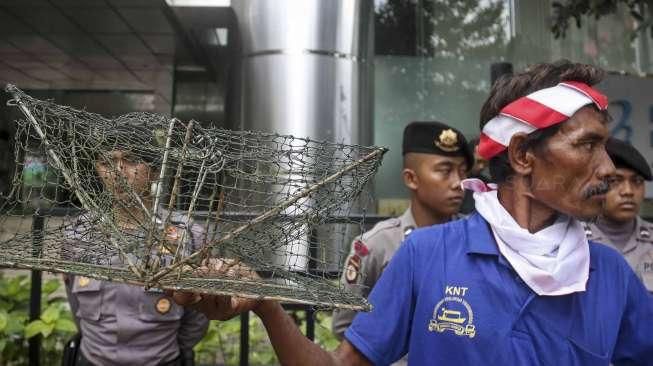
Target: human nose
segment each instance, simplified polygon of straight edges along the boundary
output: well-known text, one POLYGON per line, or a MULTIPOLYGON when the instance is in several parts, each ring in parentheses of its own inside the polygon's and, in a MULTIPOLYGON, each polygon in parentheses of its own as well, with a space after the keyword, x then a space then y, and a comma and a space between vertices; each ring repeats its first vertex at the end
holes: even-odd
POLYGON ((454 190, 462 190, 461 185, 462 180, 466 179, 467 176, 465 172, 456 171, 452 174, 451 179, 451 185, 450 187, 454 190))
POLYGON ((616 173, 616 169, 605 148, 604 147, 601 151, 599 158, 599 165, 597 169, 597 174, 599 179, 606 181, 608 181, 610 177, 616 173))
POLYGON ((624 180, 620 185, 619 192, 621 196, 625 196, 629 197, 634 195, 632 184, 629 180, 624 180))

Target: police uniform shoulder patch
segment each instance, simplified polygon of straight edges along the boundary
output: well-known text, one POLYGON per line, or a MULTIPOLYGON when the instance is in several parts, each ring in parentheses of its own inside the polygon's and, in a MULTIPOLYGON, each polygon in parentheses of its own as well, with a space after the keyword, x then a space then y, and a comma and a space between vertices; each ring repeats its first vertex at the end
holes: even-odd
POLYGON ((370 252, 368 247, 360 240, 356 240, 354 243, 354 251, 358 256, 363 257, 367 256, 370 252))
POLYGON ((167 297, 162 297, 157 300, 157 301, 155 305, 155 308, 157 312, 163 315, 164 314, 168 313, 170 310, 172 305, 170 301, 167 297))
POLYGON ((172 242, 175 242, 179 240, 181 235, 180 234, 180 228, 175 225, 167 225, 165 229, 165 239, 172 242))
POLYGON ((361 264, 361 260, 358 254, 354 254, 349 257, 345 269, 345 278, 349 284, 355 283, 358 279, 360 272, 361 264))
POLYGON ((168 225, 163 229, 164 233, 164 241, 161 245, 159 249, 162 254, 167 255, 172 254, 180 243, 185 234, 185 230, 184 227, 173 223, 168 225))

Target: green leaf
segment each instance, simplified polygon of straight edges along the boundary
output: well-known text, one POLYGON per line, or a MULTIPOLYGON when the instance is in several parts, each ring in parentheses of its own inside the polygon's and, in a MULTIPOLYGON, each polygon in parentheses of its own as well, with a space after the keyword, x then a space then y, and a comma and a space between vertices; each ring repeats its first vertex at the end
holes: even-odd
POLYGON ((59 304, 52 304, 54 305, 49 305, 42 314, 40 318, 46 323, 50 324, 51 323, 55 323, 58 318, 59 318, 60 314, 60 308, 59 304))
POLYGON ((48 325, 41 320, 37 319, 29 323, 25 328, 25 334, 26 338, 30 338, 40 333, 43 334, 46 329, 47 329, 48 325))
POLYGON ((6 289, 7 291, 7 296, 11 297, 15 297, 20 292, 21 288, 21 280, 20 276, 13 278, 8 281, 6 289))
POLYGON ((4 331, 8 323, 8 314, 4 311, 0 311, 0 331, 4 331))
POLYGON ((55 328, 56 330, 66 332, 73 333, 77 332, 77 328, 75 323, 72 320, 63 318, 58 318, 55 324, 55 328))
POLYGON ((13 304, 11 302, 3 300, 0 300, 0 310, 3 310, 8 311, 12 309, 13 308, 13 304))
POLYGON ((44 335, 43 336, 47 338, 53 331, 55 326, 55 324, 45 324, 45 328, 40 332, 44 335))
POLYGON ((42 292, 49 295, 59 289, 60 285, 60 283, 58 279, 51 279, 46 282, 45 283, 42 288, 42 292))
POLYGON ((25 324, 27 320, 27 316, 18 312, 11 312, 8 317, 8 321, 7 325, 5 329, 5 334, 20 334, 24 333, 25 324))
POLYGON ((3 352, 5 348, 7 343, 7 339, 5 338, 1 338, 0 341, 0 353, 2 353, 3 352))

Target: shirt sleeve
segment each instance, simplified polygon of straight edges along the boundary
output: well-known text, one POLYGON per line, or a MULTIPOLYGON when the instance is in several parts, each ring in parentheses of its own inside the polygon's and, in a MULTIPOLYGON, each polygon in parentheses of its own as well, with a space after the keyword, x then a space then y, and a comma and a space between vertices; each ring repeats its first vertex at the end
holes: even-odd
POLYGON ((382 274, 371 292, 369 300, 373 307, 371 312, 359 313, 345 333, 345 338, 374 364, 389 364, 398 360, 408 352, 410 330, 415 304, 413 278, 413 247, 409 238, 399 249, 382 274))
MULTIPOLYGON (((348 266, 350 259, 356 254, 354 248, 354 243, 361 239, 357 238, 352 244, 350 253, 345 263, 340 280, 340 284, 348 291, 357 295, 367 298, 371 289, 377 281, 380 272, 377 267, 379 267, 378 258, 376 258, 378 251, 372 251, 367 256, 360 257, 360 268, 355 280, 351 282, 347 280, 348 266)), ((351 324, 358 312, 350 309, 336 309, 333 311, 332 326, 332 332, 340 339, 342 339, 346 330, 351 324)))
POLYGON ((208 319, 201 313, 197 311, 185 308, 180 324, 177 336, 179 347, 183 350, 190 350, 204 337, 209 325, 208 319))
POLYGON ((73 283, 75 279, 74 275, 67 274, 63 274, 63 280, 72 316, 76 324, 78 331, 81 329, 78 317, 77 316, 77 312, 79 308, 79 302, 77 298, 73 295, 72 290, 73 283))
POLYGON ((622 319, 618 338, 613 355, 612 361, 616 365, 653 365, 653 295, 648 292, 644 286, 628 266, 626 269, 629 273, 628 277, 627 294, 625 309, 622 319))

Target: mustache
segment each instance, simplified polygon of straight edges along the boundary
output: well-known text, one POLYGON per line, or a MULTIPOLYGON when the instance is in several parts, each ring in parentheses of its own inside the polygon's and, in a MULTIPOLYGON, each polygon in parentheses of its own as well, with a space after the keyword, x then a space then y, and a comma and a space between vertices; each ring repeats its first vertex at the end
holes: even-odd
POLYGON ((599 195, 606 194, 610 189, 610 185, 608 181, 604 181, 594 186, 590 187, 583 193, 583 198, 588 199, 594 196, 599 195))

